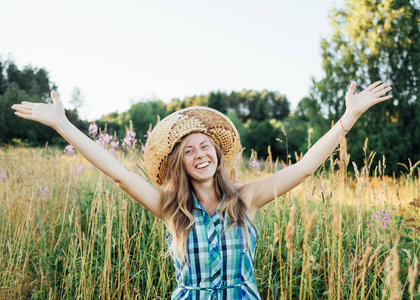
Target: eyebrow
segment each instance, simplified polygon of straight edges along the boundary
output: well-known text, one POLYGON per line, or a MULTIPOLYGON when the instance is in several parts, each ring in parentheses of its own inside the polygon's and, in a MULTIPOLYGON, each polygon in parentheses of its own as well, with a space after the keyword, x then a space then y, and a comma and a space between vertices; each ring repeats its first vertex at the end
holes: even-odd
MULTIPOLYGON (((200 145, 201 145, 207 142, 211 142, 208 140, 206 140, 200 143, 200 145)), ((185 148, 193 148, 193 146, 192 145, 189 145, 185 146, 185 148)))

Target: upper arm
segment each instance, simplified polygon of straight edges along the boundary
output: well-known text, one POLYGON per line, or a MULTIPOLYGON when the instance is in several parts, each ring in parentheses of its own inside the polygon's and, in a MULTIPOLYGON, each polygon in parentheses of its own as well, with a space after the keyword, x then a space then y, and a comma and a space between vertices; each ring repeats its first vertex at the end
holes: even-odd
POLYGON ((119 186, 122 189, 135 200, 142 205, 152 213, 159 218, 163 220, 161 198, 162 193, 161 189, 151 184, 139 175, 132 172, 127 169, 116 182, 119 186))
POLYGON ((253 216, 258 210, 266 204, 289 191, 301 183, 310 175, 304 167, 304 165, 299 162, 279 171, 274 174, 267 177, 249 182, 240 187, 241 196, 247 207, 249 214, 253 216))

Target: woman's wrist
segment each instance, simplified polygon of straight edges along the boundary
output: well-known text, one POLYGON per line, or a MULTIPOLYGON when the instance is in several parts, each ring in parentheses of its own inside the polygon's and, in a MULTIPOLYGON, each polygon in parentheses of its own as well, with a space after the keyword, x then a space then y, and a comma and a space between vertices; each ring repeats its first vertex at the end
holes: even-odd
POLYGON ((70 122, 65 115, 61 116, 53 126, 50 126, 59 133, 64 131, 66 127, 70 124, 71 124, 70 122))
POLYGON ((342 127, 343 131, 347 133, 352 128, 356 121, 357 121, 358 117, 346 110, 345 112, 338 122, 339 122, 341 127, 342 127))

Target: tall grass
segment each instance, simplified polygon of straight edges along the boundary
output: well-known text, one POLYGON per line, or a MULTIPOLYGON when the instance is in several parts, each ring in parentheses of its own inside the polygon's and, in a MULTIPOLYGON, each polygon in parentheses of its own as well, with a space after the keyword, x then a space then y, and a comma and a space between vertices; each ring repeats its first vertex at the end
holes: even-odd
MULTIPOLYGON (((49 149, 2 148, 0 152, 0 195, 0 299, 169 299, 176 283, 173 265, 167 254, 164 224, 119 190, 115 184, 106 178, 79 155, 69 156, 49 149), (80 172, 82 163, 85 169, 80 172)), ((341 148, 317 173, 291 192, 278 198, 260 211, 255 220, 259 233, 255 262, 255 274, 262 299, 414 299, 419 297, 420 289, 418 274, 420 203, 420 187, 418 165, 407 165, 407 172, 398 178, 391 178, 384 175, 386 164, 384 157, 375 166, 373 154, 366 154, 365 164, 361 166, 350 165, 344 141, 341 148), (388 225, 383 220, 385 211, 390 212, 392 217, 388 225), (350 169, 355 175, 350 177, 350 169)), ((237 166, 237 175, 239 183, 262 177, 278 169, 279 164, 269 157, 262 171, 248 168, 246 163, 237 166)), ((140 173, 141 157, 120 154, 119 160, 129 168, 140 173)))

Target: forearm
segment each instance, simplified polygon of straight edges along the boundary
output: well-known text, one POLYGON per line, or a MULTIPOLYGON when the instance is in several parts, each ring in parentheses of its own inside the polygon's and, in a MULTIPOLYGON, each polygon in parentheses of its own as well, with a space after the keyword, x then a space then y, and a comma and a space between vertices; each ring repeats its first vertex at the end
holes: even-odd
POLYGON ((341 118, 341 124, 339 119, 336 124, 320 139, 313 145, 299 162, 305 173, 308 176, 312 175, 317 169, 331 154, 338 145, 340 141, 340 137, 345 136, 347 132, 344 130, 350 130, 357 120, 359 118, 346 111, 341 118))
POLYGON ((63 117, 54 128, 61 136, 65 139, 84 157, 97 168, 119 184, 124 173, 129 171, 122 165, 107 151, 84 134, 71 123, 68 119, 63 117))

